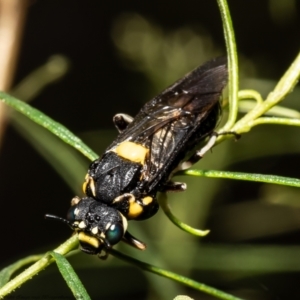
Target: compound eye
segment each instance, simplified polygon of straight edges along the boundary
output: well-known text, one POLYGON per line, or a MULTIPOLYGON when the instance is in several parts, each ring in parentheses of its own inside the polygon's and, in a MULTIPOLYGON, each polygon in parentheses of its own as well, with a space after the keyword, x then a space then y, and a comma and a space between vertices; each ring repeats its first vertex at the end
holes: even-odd
POLYGON ((113 245, 119 242, 122 238, 124 233, 124 229, 122 224, 120 223, 115 223, 114 225, 113 223, 105 233, 105 237, 108 242, 112 245, 113 245))
POLYGON ((72 207, 68 210, 67 216, 67 220, 68 220, 72 222, 74 222, 76 219, 76 211, 78 211, 77 205, 76 205, 72 207))

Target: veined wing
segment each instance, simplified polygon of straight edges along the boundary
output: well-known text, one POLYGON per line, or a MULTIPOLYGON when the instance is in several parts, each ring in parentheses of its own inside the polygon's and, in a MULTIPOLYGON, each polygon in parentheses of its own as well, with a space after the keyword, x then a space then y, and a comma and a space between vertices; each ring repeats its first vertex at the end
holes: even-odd
POLYGON ((220 96, 227 82, 227 69, 226 58, 222 57, 213 60, 196 69, 172 85, 159 95, 147 103, 145 105, 134 119, 122 133, 118 137, 107 150, 108 152, 124 141, 129 141, 140 144, 149 149, 149 155, 146 162, 143 178, 149 182, 153 181, 159 174, 161 169, 169 166, 174 160, 187 146, 194 146, 194 141, 198 142, 213 131, 217 121, 215 120, 209 123, 198 137, 195 131, 200 130, 203 123, 210 117, 212 112, 217 116, 220 96), (197 137, 195 141, 190 139, 197 137))

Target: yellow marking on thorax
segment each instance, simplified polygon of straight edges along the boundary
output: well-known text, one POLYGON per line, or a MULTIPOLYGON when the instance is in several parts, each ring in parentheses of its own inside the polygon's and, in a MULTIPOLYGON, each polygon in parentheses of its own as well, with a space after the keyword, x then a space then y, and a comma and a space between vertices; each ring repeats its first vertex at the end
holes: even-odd
POLYGON ((144 205, 149 205, 153 200, 153 198, 149 196, 147 196, 143 198, 142 201, 144 205))
POLYGON ((113 151, 117 153, 119 156, 129 160, 130 161, 138 163, 144 165, 145 161, 146 158, 149 152, 149 149, 141 145, 137 144, 133 142, 126 141, 124 142, 123 142, 114 149, 113 151))
POLYGON ((134 219, 140 215, 143 211, 143 207, 134 200, 132 202, 130 199, 129 204, 128 218, 133 219, 134 219))
POLYGON ((78 235, 79 242, 80 241, 86 243, 90 245, 95 248, 99 248, 100 244, 99 240, 93 237, 88 235, 83 232, 80 232, 78 235))
POLYGON ((94 197, 96 196, 95 187, 95 183, 93 178, 87 174, 85 177, 85 182, 83 184, 82 189, 83 187, 83 191, 85 194, 88 187, 89 187, 94 197))

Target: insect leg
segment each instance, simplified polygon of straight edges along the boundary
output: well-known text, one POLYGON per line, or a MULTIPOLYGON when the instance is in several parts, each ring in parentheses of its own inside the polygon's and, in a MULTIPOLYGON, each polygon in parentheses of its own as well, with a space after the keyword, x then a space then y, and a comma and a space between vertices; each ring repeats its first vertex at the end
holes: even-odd
POLYGON ((191 167, 192 165, 196 163, 201 159, 202 159, 206 152, 208 152, 214 145, 218 136, 222 135, 226 135, 231 134, 229 135, 234 135, 236 140, 240 138, 240 135, 235 132, 231 131, 227 131, 229 132, 224 132, 220 133, 214 132, 211 134, 210 138, 205 146, 199 150, 195 152, 196 153, 192 155, 190 159, 182 163, 181 164, 178 169, 179 170, 185 170, 191 167))
POLYGON ((119 113, 121 114, 117 114, 113 117, 113 121, 115 125, 115 126, 119 132, 120 133, 126 129, 129 124, 133 121, 133 117, 129 116, 130 115, 119 113))
POLYGON ((82 199, 77 196, 76 196, 72 198, 71 202, 71 206, 74 206, 78 204, 82 199))
POLYGON ((129 193, 126 193, 121 195, 114 199, 113 204, 116 208, 117 209, 123 213, 128 219, 143 220, 149 218, 155 214, 156 213, 158 209, 158 205, 156 200, 155 197, 148 195, 150 196, 144 196, 146 197, 136 199, 134 195, 129 193))
POLYGON ((213 147, 215 143, 219 133, 213 132, 210 138, 207 143, 204 147, 197 151, 192 155, 190 159, 184 162, 179 166, 179 170, 184 170, 189 168, 194 164, 200 160, 205 154, 207 152, 213 147))
POLYGON ((127 231, 126 232, 124 235, 122 240, 128 244, 140 250, 144 250, 146 249, 146 245, 142 242, 138 240, 138 239, 134 237, 127 231))
POLYGON ((186 184, 187 183, 179 182, 175 182, 169 181, 162 187, 161 192, 178 192, 185 191, 187 187, 186 184))

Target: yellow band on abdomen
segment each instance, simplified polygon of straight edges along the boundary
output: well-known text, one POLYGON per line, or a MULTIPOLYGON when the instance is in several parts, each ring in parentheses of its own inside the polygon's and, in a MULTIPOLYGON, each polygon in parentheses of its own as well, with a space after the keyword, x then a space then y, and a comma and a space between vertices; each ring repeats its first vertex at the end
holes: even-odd
POLYGON ((132 142, 127 141, 123 142, 115 148, 114 152, 115 152, 121 157, 133 162, 139 163, 143 165, 145 162, 146 156, 148 155, 149 149, 139 144, 137 144, 133 142, 132 142))

